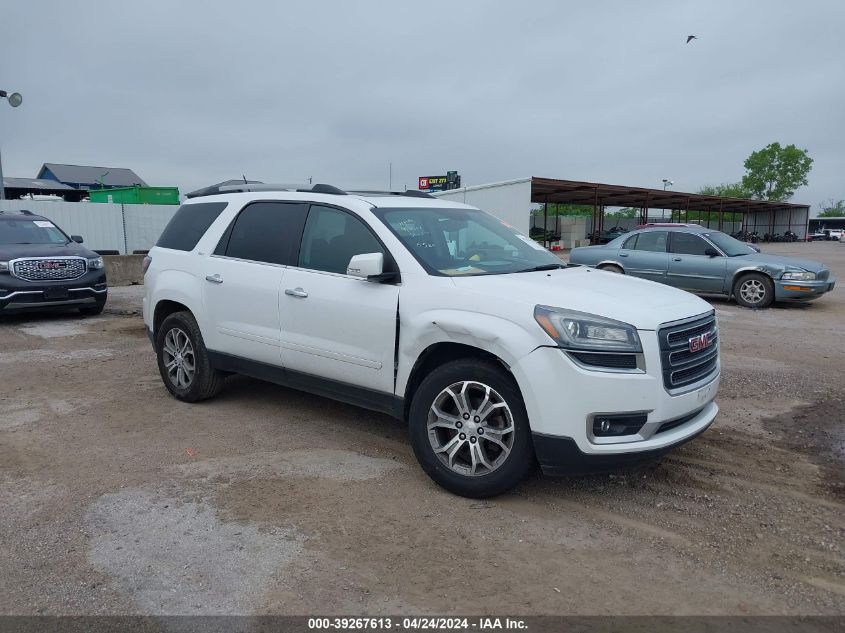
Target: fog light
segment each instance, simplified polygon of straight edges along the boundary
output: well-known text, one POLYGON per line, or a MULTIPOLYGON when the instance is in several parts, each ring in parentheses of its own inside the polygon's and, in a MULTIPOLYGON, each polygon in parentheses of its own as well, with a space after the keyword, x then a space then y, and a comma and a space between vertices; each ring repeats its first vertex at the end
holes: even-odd
POLYGON ((593 436, 598 437, 609 437, 631 435, 637 434, 647 420, 647 413, 640 413, 626 414, 604 414, 596 416, 593 420, 592 425, 593 436))

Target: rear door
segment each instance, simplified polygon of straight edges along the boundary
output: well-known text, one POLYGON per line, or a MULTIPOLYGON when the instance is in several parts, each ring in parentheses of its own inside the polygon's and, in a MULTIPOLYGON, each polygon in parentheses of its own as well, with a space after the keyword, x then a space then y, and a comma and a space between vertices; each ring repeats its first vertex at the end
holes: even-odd
POLYGON ((281 365, 279 295, 286 264, 290 263, 301 233, 307 211, 307 205, 299 203, 268 202, 253 202, 243 208, 223 235, 214 252, 207 260, 203 290, 205 307, 212 326, 206 345, 210 350, 275 365, 281 365))
POLYGON ((720 253, 715 256, 708 255, 707 252, 718 252, 713 245, 700 236, 693 233, 682 231, 671 231, 669 265, 667 280, 669 284, 679 288, 700 292, 721 293, 725 290, 726 257, 720 253))
POLYGON ((627 274, 659 282, 665 283, 668 264, 667 244, 668 240, 668 231, 644 231, 627 238, 619 252, 619 260, 623 265, 627 274))
POLYGON ((282 360, 292 379, 297 378, 292 372, 323 378, 380 392, 393 393, 396 323, 399 292, 399 285, 373 282, 347 275, 346 270, 352 255, 379 252, 385 254, 385 270, 396 269, 392 258, 367 225, 353 213, 335 207, 311 205, 295 266, 286 269, 281 296, 282 360))

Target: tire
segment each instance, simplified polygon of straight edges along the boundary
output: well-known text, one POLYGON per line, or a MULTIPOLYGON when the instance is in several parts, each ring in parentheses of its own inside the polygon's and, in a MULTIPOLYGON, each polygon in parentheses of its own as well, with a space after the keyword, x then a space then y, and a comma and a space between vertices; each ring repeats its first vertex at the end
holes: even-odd
POLYGON ((515 381, 503 368, 494 362, 478 359, 462 359, 447 363, 437 368, 424 379, 413 396, 409 416, 409 423, 412 446, 419 463, 432 480, 451 492, 465 497, 482 498, 501 494, 518 484, 535 462, 531 433, 523 401, 515 381), (467 407, 459 408, 459 402, 469 402, 467 407), (442 416, 434 413, 435 406, 442 416))
POLYGON ((187 402, 197 402, 214 396, 221 390, 226 377, 219 371, 212 367, 197 322, 190 312, 184 311, 169 315, 163 322, 156 333, 156 349, 158 366, 162 380, 170 393, 179 400, 187 402), (167 367, 175 361, 175 366, 167 367), (191 374, 191 364, 194 370, 191 374))
POLYGON ((100 301, 98 300, 95 305, 84 306, 79 308, 80 314, 84 316, 96 316, 102 313, 104 309, 105 305, 105 300, 100 301))
POLYGON ((613 273, 620 274, 625 274, 623 269, 619 266, 611 264, 605 264, 603 265, 597 266, 598 269, 613 273))
POLYGON ((733 295, 738 305, 750 308, 767 308, 774 302, 774 284, 770 277, 761 273, 750 273, 742 276, 735 281, 733 289, 733 295))

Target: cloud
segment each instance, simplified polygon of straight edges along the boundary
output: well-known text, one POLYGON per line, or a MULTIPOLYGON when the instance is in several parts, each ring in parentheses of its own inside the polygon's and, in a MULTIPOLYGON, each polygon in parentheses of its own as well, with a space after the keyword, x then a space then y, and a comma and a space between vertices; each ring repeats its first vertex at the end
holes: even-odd
POLYGON ((578 5, 556 2, 291 2, 251 1, 234 5, 156 0, 141 4, 32 0, 4 7, 0 36, 4 88, 25 94, 22 108, 0 107, 0 137, 7 176, 34 176, 43 161, 131 167, 151 184, 177 185, 184 191, 242 174, 270 182, 302 181, 308 177, 342 186, 385 187, 392 161, 394 185, 414 187, 417 176, 459 169, 466 185, 531 175, 657 186, 668 176, 680 191, 740 178, 747 155, 775 140, 807 148, 815 161, 809 184, 794 199, 811 204, 842 196, 841 112, 845 111, 840 25, 845 17, 845 5, 835 2, 812 3, 768 2, 764 11, 755 3, 602 2, 578 5), (685 45, 688 33, 699 38, 685 45))

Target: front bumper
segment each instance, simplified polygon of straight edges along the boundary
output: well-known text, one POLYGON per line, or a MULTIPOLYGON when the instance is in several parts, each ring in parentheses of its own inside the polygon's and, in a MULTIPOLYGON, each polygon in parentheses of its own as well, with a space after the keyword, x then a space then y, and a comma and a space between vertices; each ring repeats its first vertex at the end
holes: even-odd
POLYGON ((778 301, 807 301, 815 299, 832 290, 835 284, 835 279, 829 279, 822 281, 797 281, 775 280, 775 299, 778 301))
POLYGON ((79 278, 67 281, 29 282, 4 274, 0 276, 0 311, 6 312, 44 308, 72 307, 105 302, 107 295, 107 284, 105 270, 97 270, 88 272, 79 278))
POLYGON ((538 348, 510 367, 522 393, 535 443, 535 450, 544 470, 564 472, 586 472, 633 460, 652 459, 703 432, 715 419, 719 409, 714 400, 720 381, 720 367, 702 381, 682 390, 667 391, 664 385, 657 336, 641 332, 646 372, 637 373, 596 371, 579 367, 561 350, 553 347, 538 348), (646 415, 646 424, 635 434, 612 437, 593 437, 592 422, 598 415, 633 414, 646 415), (583 466, 586 461, 596 466, 587 468, 583 466))
POLYGON ((550 436, 534 433, 532 435, 536 458, 544 474, 549 476, 578 475, 607 472, 621 468, 638 466, 658 459, 679 446, 693 439, 705 431, 712 421, 712 417, 706 424, 691 434, 686 434, 681 439, 662 447, 627 453, 607 455, 588 454, 581 451, 575 441, 571 438, 550 436))

